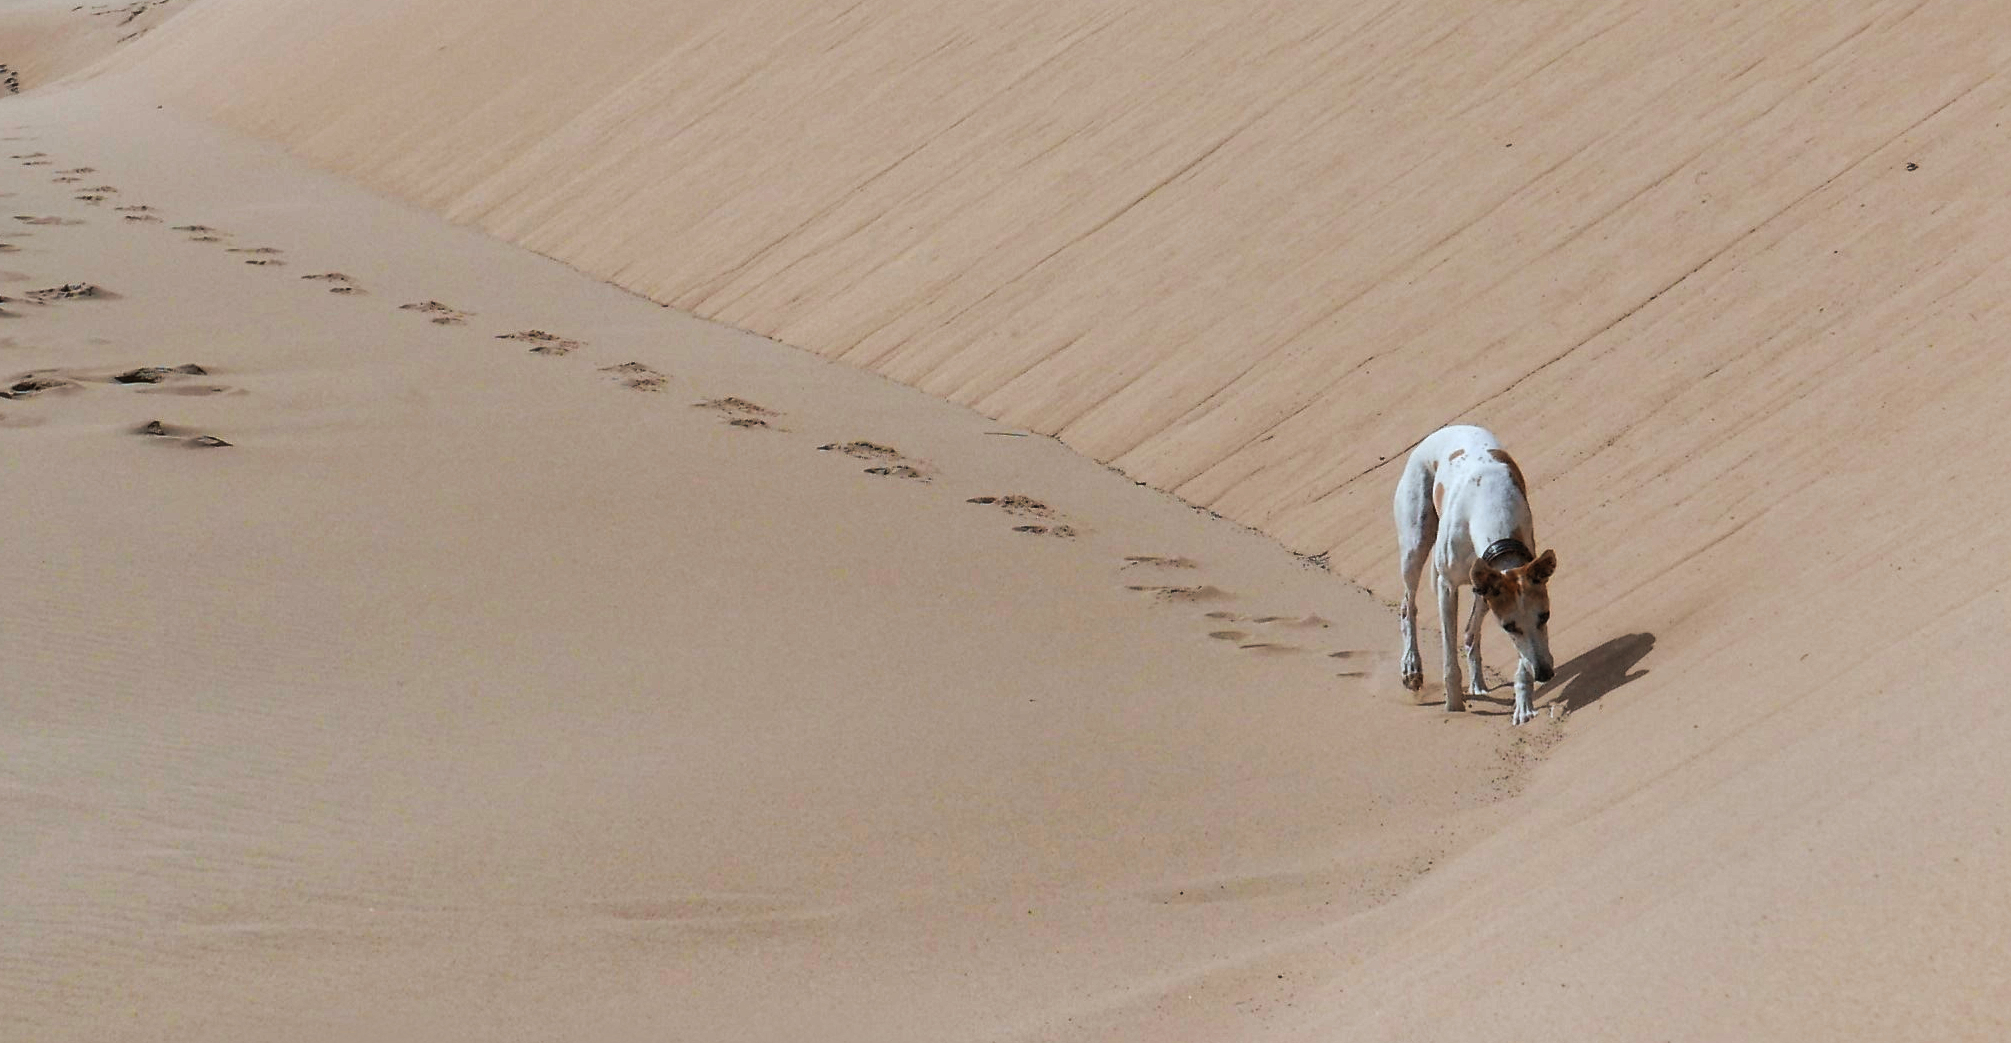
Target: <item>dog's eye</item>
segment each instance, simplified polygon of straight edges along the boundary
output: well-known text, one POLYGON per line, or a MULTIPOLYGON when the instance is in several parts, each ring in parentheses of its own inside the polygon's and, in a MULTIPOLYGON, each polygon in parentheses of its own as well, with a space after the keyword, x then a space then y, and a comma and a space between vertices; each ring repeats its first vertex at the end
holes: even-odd
POLYGON ((1538 621, 1539 627, 1547 626, 1547 623, 1550 617, 1550 613, 1546 611, 1539 614, 1538 621))
POLYGON ((1519 635, 1521 632, 1520 628, 1514 623, 1504 623, 1502 625, 1504 630, 1511 634, 1519 635))

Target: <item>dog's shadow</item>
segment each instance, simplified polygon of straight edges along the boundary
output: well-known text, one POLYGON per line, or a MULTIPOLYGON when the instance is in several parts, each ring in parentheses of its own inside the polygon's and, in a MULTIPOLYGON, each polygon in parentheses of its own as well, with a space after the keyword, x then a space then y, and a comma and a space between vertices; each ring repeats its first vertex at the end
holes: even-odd
MULTIPOLYGON (((1643 632, 1613 638, 1557 667, 1552 679, 1537 693, 1536 702, 1548 701, 1559 713, 1570 714, 1591 705, 1613 691, 1647 674, 1647 669, 1632 669, 1653 650, 1656 640, 1655 635, 1643 632)), ((1512 706, 1512 699, 1490 696, 1474 697, 1505 707, 1512 706)))

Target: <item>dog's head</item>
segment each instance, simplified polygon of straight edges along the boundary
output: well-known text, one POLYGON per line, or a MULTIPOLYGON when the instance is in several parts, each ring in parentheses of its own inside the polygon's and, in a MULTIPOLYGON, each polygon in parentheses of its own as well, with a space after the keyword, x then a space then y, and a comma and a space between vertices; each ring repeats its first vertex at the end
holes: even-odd
POLYGON ((1483 561, 1474 563, 1471 575, 1472 585, 1477 596, 1483 599, 1515 645, 1524 663, 1528 664, 1537 683, 1548 682, 1555 672, 1548 641, 1547 625, 1550 614, 1547 582, 1557 566, 1554 551, 1547 550, 1531 563, 1501 571, 1483 561))

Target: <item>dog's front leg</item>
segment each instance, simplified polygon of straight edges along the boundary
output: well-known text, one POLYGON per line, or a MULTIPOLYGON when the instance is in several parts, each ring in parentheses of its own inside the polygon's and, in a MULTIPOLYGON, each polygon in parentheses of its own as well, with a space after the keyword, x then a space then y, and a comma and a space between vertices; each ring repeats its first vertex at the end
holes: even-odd
POLYGON ((1476 594, 1470 610, 1464 633, 1464 648, 1468 674, 1466 692, 1471 695, 1485 695, 1489 689, 1484 677, 1481 655, 1481 627, 1487 615, 1487 601, 1476 594))
POLYGON ((1458 712, 1464 709, 1463 687, 1460 668, 1456 654, 1458 587, 1440 572, 1437 578, 1438 596, 1443 655, 1443 672, 1446 696, 1445 709, 1449 712, 1458 712))
POLYGON ((1534 718, 1535 714, 1532 707, 1534 682, 1533 672, 1527 660, 1519 660, 1514 680, 1515 700, 1512 723, 1518 726, 1534 718))

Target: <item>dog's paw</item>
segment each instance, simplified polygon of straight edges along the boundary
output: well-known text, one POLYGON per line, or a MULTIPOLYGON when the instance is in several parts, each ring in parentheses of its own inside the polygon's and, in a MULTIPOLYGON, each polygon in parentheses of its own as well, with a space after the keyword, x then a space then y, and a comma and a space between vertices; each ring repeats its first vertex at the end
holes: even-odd
POLYGON ((1512 716, 1512 725, 1519 726, 1526 723, 1536 717, 1536 712, 1523 701, 1518 701, 1512 716))
POLYGON ((1401 672, 1401 682, 1406 689, 1415 692, 1421 690, 1423 686, 1423 677, 1421 671, 1414 667, 1401 672))

